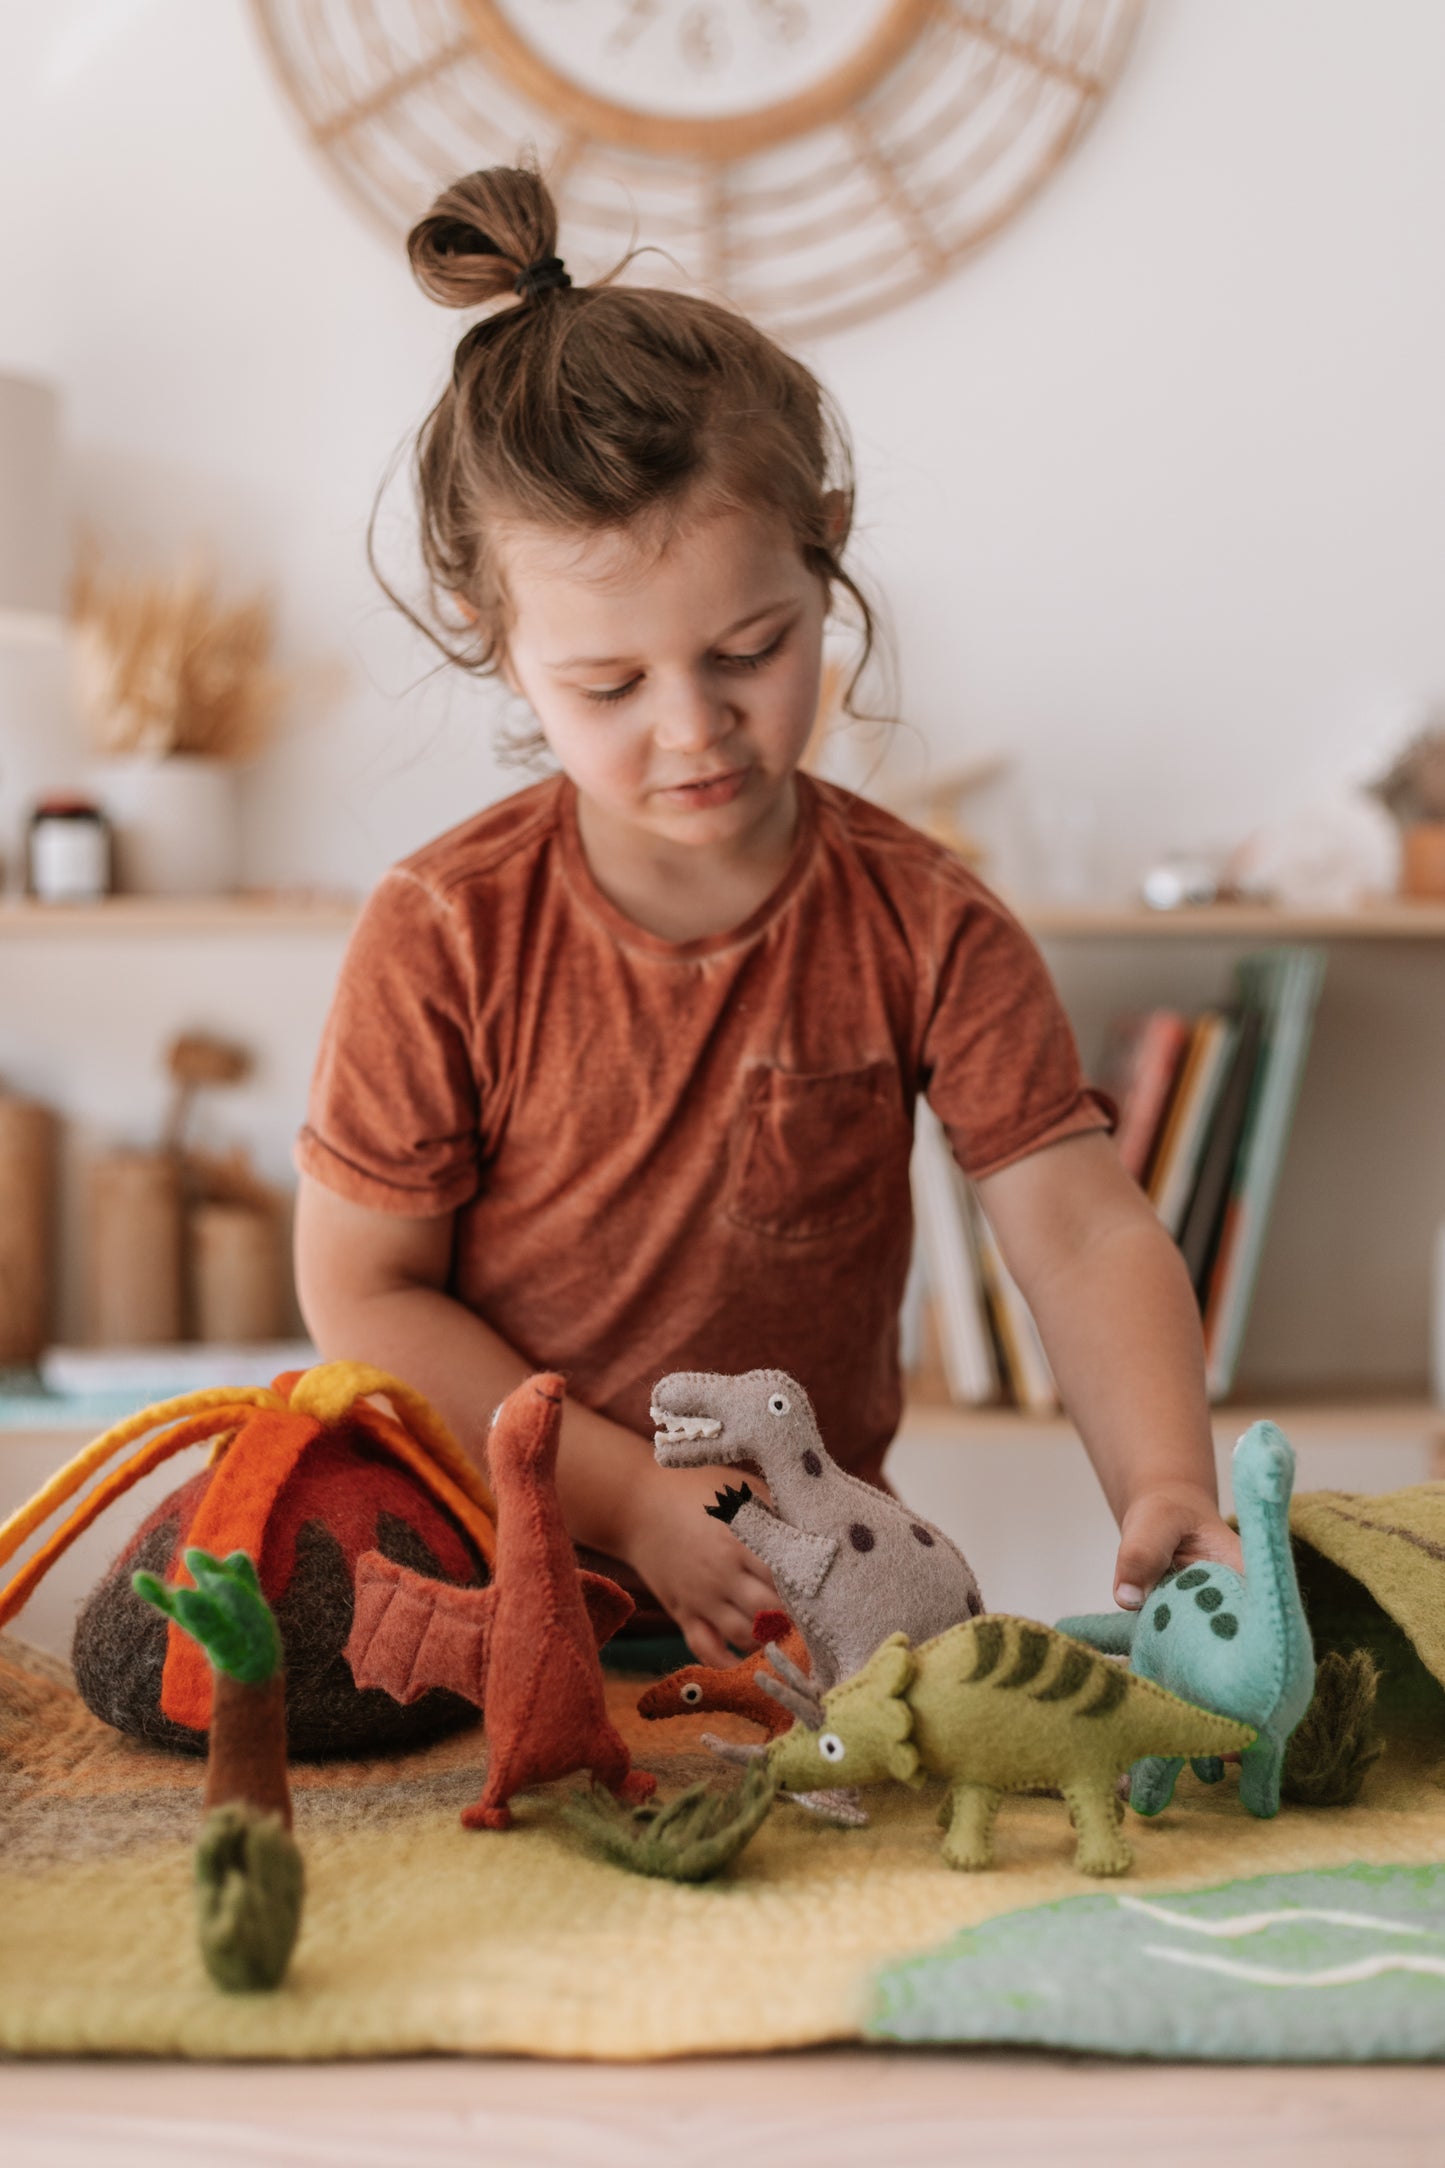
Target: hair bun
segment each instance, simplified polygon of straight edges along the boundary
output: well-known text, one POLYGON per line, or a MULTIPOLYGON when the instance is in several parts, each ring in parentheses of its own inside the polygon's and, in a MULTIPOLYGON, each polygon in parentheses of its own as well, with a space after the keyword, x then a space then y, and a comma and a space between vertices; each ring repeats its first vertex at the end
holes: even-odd
POLYGON ((497 167, 478 171, 448 186, 408 235, 407 248, 413 274, 425 293, 443 306, 466 310, 525 291, 529 299, 562 279, 525 285, 526 273, 546 260, 556 261, 557 219, 555 205, 539 174, 527 168, 497 167))

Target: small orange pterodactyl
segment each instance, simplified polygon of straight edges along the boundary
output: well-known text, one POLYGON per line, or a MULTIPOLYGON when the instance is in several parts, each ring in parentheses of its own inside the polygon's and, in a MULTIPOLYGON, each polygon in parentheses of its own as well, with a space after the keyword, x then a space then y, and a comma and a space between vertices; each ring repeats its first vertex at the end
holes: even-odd
POLYGON ((515 1389, 497 1409, 488 1438, 488 1463, 497 1505, 496 1557, 493 1581, 481 1590, 439 1584, 368 1551, 356 1564, 354 1624, 346 1652, 357 1687, 378 1686, 404 1704, 441 1685, 485 1708, 487 1771, 484 1792, 460 1817, 465 1826, 505 1829, 513 1823, 509 1801, 520 1791, 584 1769, 626 1803, 640 1803, 656 1789, 653 1776, 631 1769, 629 1750, 607 1715, 598 1648, 632 1615, 633 1600, 610 1580, 579 1568, 556 1498, 555 1469, 566 1381, 558 1374, 542 1372, 515 1389))

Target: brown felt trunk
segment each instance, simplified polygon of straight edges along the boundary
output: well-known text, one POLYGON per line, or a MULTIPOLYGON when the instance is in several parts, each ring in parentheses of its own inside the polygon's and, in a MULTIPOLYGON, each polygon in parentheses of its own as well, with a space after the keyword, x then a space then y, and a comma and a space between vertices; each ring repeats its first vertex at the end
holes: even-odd
POLYGON ((280 1670, 262 1686, 246 1685, 219 1671, 213 1672, 213 1703, 204 1799, 206 1810, 232 1803, 245 1803, 280 1815, 284 1828, 292 1827, 292 1807, 287 1775, 284 1673, 280 1670))

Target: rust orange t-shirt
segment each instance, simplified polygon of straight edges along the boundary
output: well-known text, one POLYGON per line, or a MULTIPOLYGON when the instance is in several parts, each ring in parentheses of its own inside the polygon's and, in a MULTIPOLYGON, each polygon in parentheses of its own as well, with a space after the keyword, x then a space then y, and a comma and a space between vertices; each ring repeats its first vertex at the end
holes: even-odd
POLYGON ((596 886, 580 843, 574 786, 561 776, 522 790, 423 848, 382 878, 354 932, 324 1034, 296 1162, 306 1175, 361 1205, 405 1215, 457 1215, 450 1290, 535 1367, 561 1370, 581 1402, 650 1438, 650 1389, 667 1371, 783 1368, 810 1392, 826 1444, 844 1466, 875 1479, 902 1410, 897 1327, 912 1238, 909 1167, 915 1094, 926 1091, 966 1172, 981 1177, 1051 1142, 1109 1124, 1108 1108, 1084 1086, 1070 1029, 1037 949, 1001 903, 946 850, 896 817, 840 787, 798 774, 799 821, 787 870, 764 904, 733 931, 677 943, 632 923, 596 886))

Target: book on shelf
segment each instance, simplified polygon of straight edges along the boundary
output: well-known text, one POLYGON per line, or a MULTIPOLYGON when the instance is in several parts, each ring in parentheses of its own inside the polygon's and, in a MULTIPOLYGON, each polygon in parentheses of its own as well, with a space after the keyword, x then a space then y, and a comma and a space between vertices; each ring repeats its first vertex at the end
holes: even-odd
MULTIPOLYGON (((911 1177, 918 1239, 904 1314, 921 1293, 929 1314, 944 1384, 953 1403, 974 1407, 1007 1399, 1036 1412, 1054 1412, 1058 1400, 1048 1362, 1028 1307, 1004 1260, 973 1188, 958 1165, 943 1126, 926 1100, 918 1101, 911 1177)), ((910 1325, 909 1340, 915 1347, 929 1338, 910 1325)))
POLYGON ((1233 1053, 1238 1031, 1237 1020, 1213 1009, 1202 1014, 1195 1024, 1148 1180, 1147 1191, 1166 1230, 1178 1239, 1196 1180, 1213 1117, 1233 1053))
POLYGON ((940 1356, 951 1399, 962 1405, 980 1405, 997 1397, 999 1383, 984 1295, 963 1193, 964 1179, 939 1118, 926 1100, 918 1099, 911 1178, 918 1237, 916 1259, 931 1297, 940 1356))
POLYGON ((1324 969, 1324 953, 1314 947, 1281 946, 1240 959, 1232 1004, 1206 1010, 1185 1026, 1167 1102, 1157 1120, 1145 1173, 1141 1139, 1158 1096, 1157 1076, 1172 1036, 1158 1020, 1178 1013, 1159 1009, 1115 1024, 1110 1038, 1111 1076, 1122 1090, 1121 1133, 1133 1092, 1139 1117, 1121 1152, 1182 1252, 1203 1318, 1211 1397, 1222 1398, 1232 1386, 1299 1088, 1324 969), (1143 1045, 1151 1029, 1156 1045, 1152 1085, 1143 1045))
POLYGON ((1002 1357, 1001 1366, 1016 1404, 1031 1414, 1057 1413, 1060 1400, 1042 1340, 1025 1299, 1004 1260, 996 1238, 975 1190, 970 1189, 968 1199, 982 1278, 1002 1357))
POLYGON ((1114 1144, 1127 1171, 1142 1184, 1146 1180, 1166 1121, 1176 1079, 1190 1044, 1191 1027, 1187 1018, 1176 1010, 1159 1008, 1115 1020, 1103 1066, 1102 1087, 1115 1099, 1119 1112, 1114 1144))
POLYGON ((1271 1210, 1297 1101, 1325 967, 1324 951, 1312 948, 1282 948, 1243 959, 1237 969, 1242 1001, 1260 1018, 1259 1045, 1244 1122, 1210 1274, 1205 1309, 1205 1339, 1210 1394, 1217 1399, 1227 1394, 1233 1382, 1271 1210))
POLYGON ((1202 1152, 1197 1177, 1185 1211, 1178 1241, 1202 1310, 1223 1217, 1231 1177, 1244 1126, 1259 1048, 1263 1018, 1256 1006, 1246 1005, 1239 1015, 1231 1053, 1202 1152))
MULTIPOLYGON (((1211 1398, 1222 1399, 1232 1387, 1303 1072, 1324 969, 1322 950, 1289 946, 1258 952, 1237 964, 1235 999, 1192 1018, 1162 1008, 1114 1027, 1115 1079, 1138 1091, 1133 1168, 1185 1260, 1202 1315, 1211 1398)), ((981 1405, 1001 1397, 1034 1414, 1053 1413, 1061 1401, 1032 1313, 1005 1261, 976 1190, 959 1169, 942 1124, 920 1098, 912 1177, 918 1236, 909 1300, 926 1304, 949 1397, 961 1405, 981 1405)), ((929 1337, 914 1325, 909 1334, 914 1346, 929 1337)))

